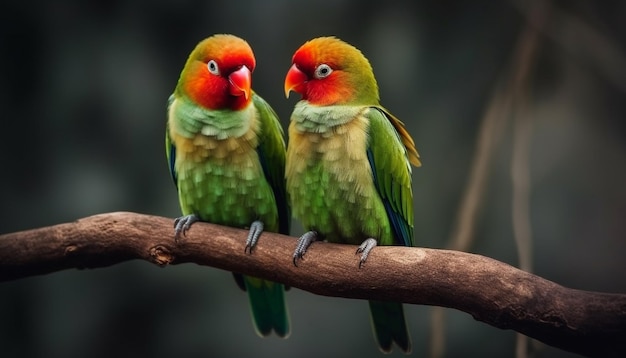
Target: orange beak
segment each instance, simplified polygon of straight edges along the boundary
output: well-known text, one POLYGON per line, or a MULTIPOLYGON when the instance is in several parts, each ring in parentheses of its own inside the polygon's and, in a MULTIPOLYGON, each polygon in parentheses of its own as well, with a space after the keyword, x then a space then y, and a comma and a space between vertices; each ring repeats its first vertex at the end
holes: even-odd
POLYGON ((251 93, 251 71, 244 65, 239 69, 231 73, 228 77, 230 85, 230 94, 234 96, 239 96, 243 95, 246 100, 250 97, 251 93))
POLYGON ((296 92, 301 94, 304 92, 306 83, 308 80, 308 76, 304 73, 294 64, 293 64, 289 70, 286 77, 284 85, 284 89, 286 97, 289 98, 289 94, 292 90, 296 92))

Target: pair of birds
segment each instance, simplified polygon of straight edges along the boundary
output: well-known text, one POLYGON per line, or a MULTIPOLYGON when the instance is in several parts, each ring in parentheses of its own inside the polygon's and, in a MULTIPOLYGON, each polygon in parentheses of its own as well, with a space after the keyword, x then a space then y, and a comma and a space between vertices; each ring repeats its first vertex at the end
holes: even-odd
MULTIPOLYGON (((360 267, 375 245, 413 245, 413 215, 410 165, 421 166, 413 141, 402 123, 379 104, 378 88, 371 65, 358 49, 334 37, 322 37, 308 41, 295 52, 284 86, 286 97, 292 90, 302 95, 292 114, 287 149, 277 115, 267 103, 251 89, 251 74, 255 68, 255 58, 248 43, 234 35, 214 35, 200 42, 189 56, 174 92, 169 100, 166 136, 166 153, 171 173, 177 188, 183 216, 175 220, 175 238, 185 233, 195 221, 202 221, 250 229, 245 249, 251 252, 263 230, 289 234, 291 212, 309 231, 299 239, 293 258, 294 265, 302 258, 310 244, 316 240, 359 245, 360 267)), ((262 337, 274 331, 281 337, 289 335, 289 322, 282 284, 234 273, 237 284, 248 293, 255 329, 262 337)), ((410 352, 411 344, 401 303, 369 301, 375 336, 382 351, 390 353, 393 341, 405 352, 410 352)))

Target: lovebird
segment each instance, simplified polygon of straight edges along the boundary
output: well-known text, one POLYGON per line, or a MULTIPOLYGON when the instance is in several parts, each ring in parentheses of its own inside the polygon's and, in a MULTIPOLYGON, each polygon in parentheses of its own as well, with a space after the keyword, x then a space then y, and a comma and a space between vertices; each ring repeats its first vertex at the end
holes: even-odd
MULTIPOLYGON (((256 64, 252 49, 246 41, 233 35, 217 34, 202 40, 191 53, 181 73, 175 89, 168 102, 165 144, 170 172, 178 191, 179 202, 183 215, 175 220, 175 237, 178 241, 195 221, 200 221, 240 228, 250 228, 245 251, 251 253, 263 230, 289 234, 291 214, 287 201, 284 175, 286 147, 278 117, 269 104, 251 89, 251 76, 256 64)), ((278 336, 287 337, 290 331, 288 314, 285 303, 283 285, 266 280, 234 273, 236 283, 248 294, 255 331, 261 336, 266 336, 273 330, 278 336)))
MULTIPOLYGON (((411 164, 417 167, 421 165, 414 142, 401 121, 379 104, 379 91, 371 65, 359 49, 335 37, 319 37, 304 43, 294 54, 284 84, 285 96, 293 90, 303 97, 295 106, 290 120, 285 177, 293 215, 308 231, 300 237, 292 259, 295 265, 302 259, 309 245, 316 240, 325 240, 329 242, 360 245, 356 252, 360 255, 359 268, 363 265, 372 249, 377 245, 398 245, 413 246, 413 203, 411 183, 411 164)), ((386 353, 391 352, 393 341, 407 354, 411 352, 411 342, 404 316, 403 305, 393 302, 369 301, 374 334, 381 350, 386 353)))

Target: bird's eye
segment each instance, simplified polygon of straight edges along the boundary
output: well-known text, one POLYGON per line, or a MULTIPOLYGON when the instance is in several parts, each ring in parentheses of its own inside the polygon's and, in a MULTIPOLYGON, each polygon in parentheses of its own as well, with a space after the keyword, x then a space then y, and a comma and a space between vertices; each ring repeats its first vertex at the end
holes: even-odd
POLYGON ((215 75, 219 75, 220 74, 218 66, 215 60, 211 60, 207 63, 207 67, 209 71, 209 72, 215 75))
POLYGON ((333 71, 331 67, 329 65, 325 64, 320 64, 315 70, 315 71, 314 75, 316 79, 322 79, 330 75, 333 71))

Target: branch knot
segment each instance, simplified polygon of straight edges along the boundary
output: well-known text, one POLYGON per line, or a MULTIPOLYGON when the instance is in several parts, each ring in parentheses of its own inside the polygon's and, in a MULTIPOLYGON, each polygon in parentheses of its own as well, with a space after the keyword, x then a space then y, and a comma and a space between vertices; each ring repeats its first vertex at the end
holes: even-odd
POLYGON ((163 245, 157 245, 150 248, 149 253, 150 251, 150 257, 151 261, 161 267, 165 266, 169 264, 174 260, 174 256, 171 252, 170 249, 163 245))

